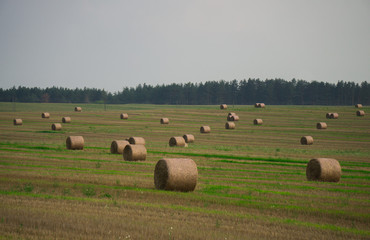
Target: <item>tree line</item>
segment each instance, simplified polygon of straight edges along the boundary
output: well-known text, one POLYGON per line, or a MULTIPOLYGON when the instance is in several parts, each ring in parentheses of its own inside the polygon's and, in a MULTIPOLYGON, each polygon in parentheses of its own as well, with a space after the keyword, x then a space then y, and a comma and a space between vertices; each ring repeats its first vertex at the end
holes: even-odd
POLYGON ((336 84, 324 82, 299 80, 293 79, 290 82, 283 79, 268 79, 264 80, 254 79, 246 79, 238 81, 236 80, 228 81, 208 81, 204 83, 194 83, 159 85, 153 86, 145 84, 140 84, 134 88, 125 87, 120 91, 113 93, 108 92, 104 90, 93 88, 79 88, 73 89, 58 87, 45 88, 43 89, 36 87, 31 88, 19 86, 7 89, 0 88, 0 102, 41 102, 64 103, 96 103, 119 104, 135 103, 164 104, 203 105, 210 105, 223 103, 241 105, 253 104, 257 102, 263 102, 270 105, 352 105, 359 103, 366 105, 370 105, 370 85, 365 81, 360 84, 351 82, 338 81, 336 84))

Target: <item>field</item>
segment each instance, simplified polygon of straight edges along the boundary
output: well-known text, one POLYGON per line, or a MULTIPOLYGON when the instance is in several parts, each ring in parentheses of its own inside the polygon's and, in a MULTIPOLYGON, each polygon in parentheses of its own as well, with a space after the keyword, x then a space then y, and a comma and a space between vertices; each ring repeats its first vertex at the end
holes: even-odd
MULTIPOLYGON (((267 106, 263 109, 258 109, 253 106, 231 106, 226 110, 220 110, 218 106, 116 105, 81 104, 82 112, 74 112, 74 104, 52 104, 0 103, 0 239, 200 239, 370 239, 370 116, 357 117, 353 106, 267 106), (155 164, 163 157, 172 158, 191 158, 197 163, 199 176, 195 191, 187 193, 155 190, 153 177, 155 164), (342 177, 338 183, 306 181, 306 168, 308 160, 319 157, 337 158, 342 168, 342 177), (112 140, 122 140, 132 136, 145 137, 148 154, 146 161, 132 162, 124 161, 122 155, 109 153, 112 140), (193 134, 196 140, 186 148, 169 147, 169 137, 193 134), (85 140, 84 150, 67 150, 65 140, 70 135, 82 135, 85 140), (233 130, 225 130, 227 112, 236 112, 240 118, 233 130), (73 122, 62 124, 62 131, 51 131, 51 123, 60 123, 64 116, 70 116, 73 122), (300 145, 300 137, 309 135, 314 138, 314 145, 300 145), (339 112, 339 119, 325 119, 326 112, 339 112), (211 126, 211 134, 201 134, 199 130, 202 125, 211 126), (316 122, 327 122, 327 130, 316 130, 316 122), (23 118, 23 126, 13 126, 13 118, 23 118), (262 118, 264 122, 261 126, 252 125, 255 118, 262 118), (169 117, 169 125, 160 125, 161 117, 169 117), (41 112, 50 112, 51 118, 41 119, 41 112), (129 119, 124 121, 119 118, 121 113, 128 113, 129 119)), ((364 112, 370 114, 370 107, 363 107, 364 112)))

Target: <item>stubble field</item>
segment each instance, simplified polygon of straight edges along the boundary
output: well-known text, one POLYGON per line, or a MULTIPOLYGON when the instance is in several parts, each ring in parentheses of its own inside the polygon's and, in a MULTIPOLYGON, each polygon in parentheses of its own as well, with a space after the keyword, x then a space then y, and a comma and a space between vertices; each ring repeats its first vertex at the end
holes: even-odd
MULTIPOLYGON (((267 106, 263 110, 251 106, 231 106, 226 110, 220 110, 218 106, 114 105, 80 104, 83 112, 74 112, 75 104, 52 104, 0 103, 0 238, 9 239, 225 239, 370 239, 370 120, 368 116, 357 118, 355 106, 267 106), (154 185, 154 166, 163 157, 194 159, 198 167, 198 181, 195 191, 186 193, 155 190, 154 185), (306 181, 306 166, 309 159, 324 157, 338 159, 342 168, 342 177, 339 183, 306 181), (145 137, 148 154, 146 161, 132 162, 124 161, 122 155, 110 154, 110 145, 113 140, 123 140, 132 136, 145 137), (186 148, 169 147, 169 137, 193 134, 196 140, 186 148), (85 140, 84 150, 67 150, 65 140, 70 135, 82 135, 85 140), (233 130, 225 129, 227 112, 236 112, 240 118, 233 130), (62 124, 62 131, 51 131, 51 123, 60 123, 65 116, 70 116, 73 122, 62 124), (314 145, 300 145, 300 137, 309 135, 314 138, 314 145), (339 119, 325 119, 326 112, 339 112, 339 119), (202 125, 211 126, 211 134, 201 134, 199 130, 202 125), (326 122, 329 127, 324 130, 316 130, 316 122, 326 122), (23 126, 13 126, 13 118, 23 118, 23 126), (261 126, 252 125, 255 118, 262 118, 264 122, 261 126), (169 117, 169 125, 160 125, 161 117, 169 117), (49 112, 51 116, 47 119, 41 119, 41 112, 49 112), (129 120, 120 120, 120 113, 128 113, 129 120)), ((363 107, 364 112, 370 114, 370 107, 363 107)))

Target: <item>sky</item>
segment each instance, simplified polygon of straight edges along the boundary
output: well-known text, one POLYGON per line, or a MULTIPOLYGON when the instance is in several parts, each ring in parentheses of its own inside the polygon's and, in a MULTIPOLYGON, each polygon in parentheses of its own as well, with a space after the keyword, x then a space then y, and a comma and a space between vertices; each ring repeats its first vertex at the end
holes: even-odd
POLYGON ((210 81, 258 78, 262 80, 280 78, 287 80, 294 78, 309 81, 321 81, 335 83, 340 80, 360 83, 364 81, 370 82, 370 0, 175 0, 101 0, 97 1, 79 0, 0 0, 0 88, 6 89, 15 86, 37 87, 98 88, 113 92, 121 91, 125 87, 134 87, 140 84, 158 85, 176 83, 197 83, 210 81))

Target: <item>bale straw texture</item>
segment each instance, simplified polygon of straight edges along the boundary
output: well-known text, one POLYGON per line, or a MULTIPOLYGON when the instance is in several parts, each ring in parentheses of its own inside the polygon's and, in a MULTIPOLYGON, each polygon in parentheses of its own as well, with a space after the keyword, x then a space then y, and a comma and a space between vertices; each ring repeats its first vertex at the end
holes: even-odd
POLYGON ((43 112, 41 116, 43 117, 41 118, 50 118, 50 113, 46 112, 45 112, 44 113, 43 112))
POLYGON ((183 137, 186 143, 193 143, 195 139, 193 135, 189 134, 185 134, 184 136, 183 134, 183 137))
POLYGON ((81 112, 82 110, 82 108, 80 107, 75 107, 75 111, 77 112, 81 112))
POLYGON ((226 122, 225 127, 225 129, 235 129, 235 123, 233 122, 226 122))
POLYGON ((253 120, 254 125, 262 125, 263 124, 263 120, 261 119, 254 119, 254 122, 253 120))
POLYGON ((154 176, 154 182, 156 189, 162 190, 179 191, 185 192, 194 191, 197 183, 198 174, 197 167, 196 163, 191 159, 169 158, 165 158, 158 161, 155 167, 154 176))
POLYGON ((221 104, 220 107, 220 109, 227 109, 227 105, 225 104, 221 104))
POLYGON ((123 154, 123 151, 127 144, 128 146, 129 142, 125 140, 114 140, 113 142, 112 140, 110 151, 113 154, 123 154))
POLYGON ((330 115, 330 119, 338 119, 339 115, 338 113, 331 113, 330 115))
POLYGON ((182 137, 171 137, 169 141, 169 146, 173 147, 174 146, 185 147, 186 145, 185 139, 182 137))
POLYGON ((311 136, 303 136, 300 141, 302 145, 312 145, 314 141, 313 142, 313 137, 311 136))
POLYGON ((320 122, 316 124, 316 128, 319 129, 327 129, 327 124, 324 122, 320 122))
POLYGON ((365 112, 362 110, 358 110, 356 113, 357 116, 365 116, 365 112))
POLYGON ((336 159, 326 158, 319 158, 315 159, 311 159, 308 163, 306 169, 306 174, 307 180, 312 181, 336 182, 339 182, 341 175, 341 167, 339 163, 336 159))
POLYGON ((69 136, 66 141, 66 143, 67 149, 74 150, 82 150, 84 146, 84 138, 81 136, 69 136))
POLYGON ((51 127, 51 128, 53 131, 60 130, 62 129, 62 125, 59 123, 53 123, 51 127))
POLYGON ((137 145, 145 145, 145 139, 141 137, 130 137, 128 140, 130 144, 137 145))
POLYGON ((161 124, 169 124, 169 119, 167 118, 161 118, 160 121, 161 124))
POLYGON ((147 151, 144 145, 133 145, 130 144, 126 145, 123 151, 123 156, 124 160, 128 161, 132 161, 145 160, 147 155, 147 151))
POLYGON ((14 119, 13 122, 14 125, 22 125, 23 123, 22 119, 14 119))
POLYGON ((211 130, 209 126, 201 126, 200 131, 200 133, 210 133, 211 130))
POLYGON ((356 104, 355 107, 358 108, 362 108, 364 106, 361 104, 356 104))
POLYGON ((126 113, 121 113, 120 115, 120 119, 128 119, 128 114, 126 113))
POLYGON ((62 120, 63 123, 70 123, 71 122, 71 118, 69 117, 63 117, 62 120))

